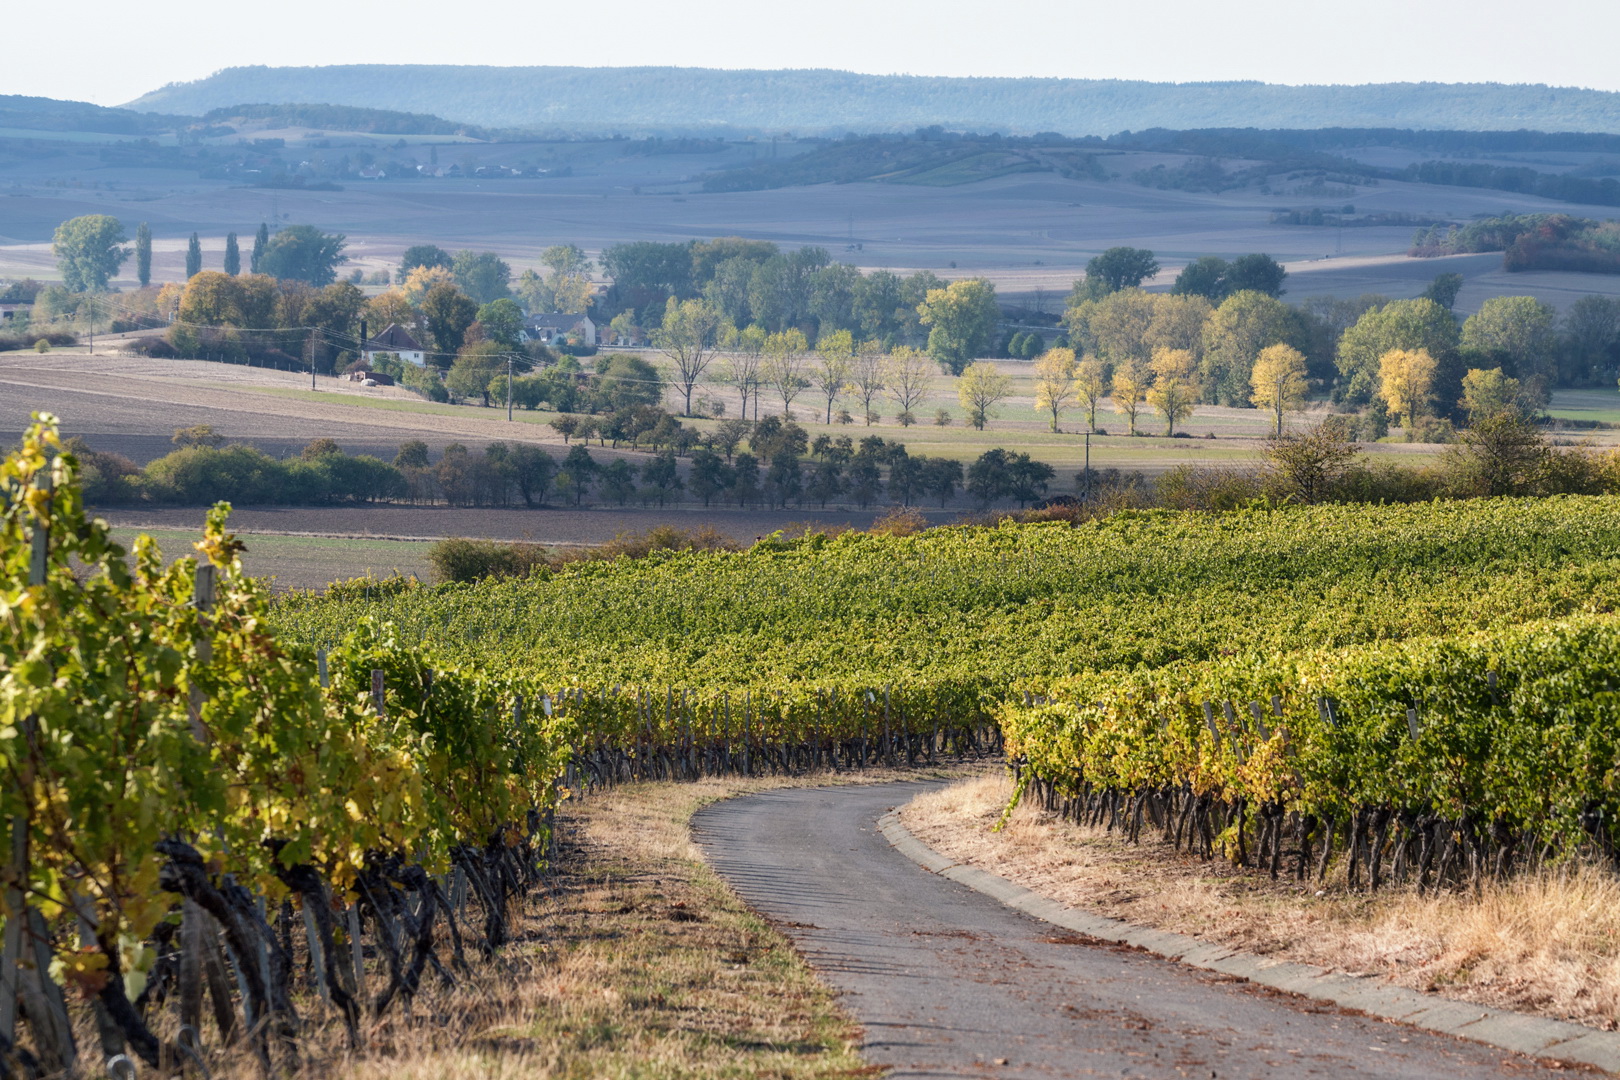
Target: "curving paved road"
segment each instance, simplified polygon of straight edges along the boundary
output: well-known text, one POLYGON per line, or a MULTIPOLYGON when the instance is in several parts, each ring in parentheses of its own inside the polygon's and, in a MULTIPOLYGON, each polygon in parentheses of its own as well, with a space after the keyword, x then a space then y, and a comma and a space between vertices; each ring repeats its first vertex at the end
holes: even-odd
POLYGON ((694 835, 719 873, 754 907, 786 932, 865 1028, 867 1057, 899 1077, 1003 1077, 1432 1078, 1569 1076, 1529 1058, 1356 1015, 1123 948, 1091 945, 918 866, 894 849, 875 826, 880 815, 938 783, 906 782, 873 786, 783 790, 725 801, 704 809, 693 818, 694 835))

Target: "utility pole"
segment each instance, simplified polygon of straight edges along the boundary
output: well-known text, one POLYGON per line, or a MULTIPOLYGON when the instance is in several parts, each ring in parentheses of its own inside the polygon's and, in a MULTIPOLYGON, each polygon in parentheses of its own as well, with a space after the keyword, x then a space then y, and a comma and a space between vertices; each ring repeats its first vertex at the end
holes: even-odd
POLYGON ((315 331, 312 329, 309 334, 307 343, 311 376, 311 389, 313 392, 316 388, 315 355, 315 331))
POLYGON ((509 355, 507 361, 506 405, 508 422, 512 422, 513 398, 513 358, 509 355))
POLYGON ((1085 485, 1085 490, 1084 495, 1085 501, 1089 503, 1091 498, 1091 472, 1089 464, 1089 457, 1091 433, 1088 429, 1085 436, 1085 458, 1084 463, 1085 485))

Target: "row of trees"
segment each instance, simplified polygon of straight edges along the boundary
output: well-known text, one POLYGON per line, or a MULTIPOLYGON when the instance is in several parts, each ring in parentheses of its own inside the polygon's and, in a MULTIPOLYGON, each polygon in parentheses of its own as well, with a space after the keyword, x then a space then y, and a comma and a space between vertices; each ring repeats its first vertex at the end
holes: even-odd
POLYGON ((1043 496, 1054 475, 1052 468, 1021 453, 991 450, 964 469, 958 460, 909 454, 904 445, 880 438, 820 437, 812 442, 796 424, 773 417, 722 436, 684 442, 691 460, 682 464, 674 446, 662 448, 638 462, 618 455, 604 461, 578 441, 559 457, 533 445, 492 442, 479 453, 452 442, 435 461, 423 441, 405 442, 391 463, 369 455, 346 455, 333 439, 316 439, 295 457, 280 460, 247 445, 230 445, 209 426, 176 430, 176 450, 140 468, 121 455, 99 452, 78 440, 72 444, 85 468, 87 495, 99 503, 151 502, 200 505, 222 500, 248 504, 309 504, 443 501, 455 506, 540 506, 554 500, 578 506, 590 495, 621 506, 633 501, 661 505, 687 497, 701 502, 776 507, 853 503, 863 508, 886 499, 908 506, 928 499, 944 506, 963 488, 983 506, 1009 499, 1023 504, 1043 496))
POLYGON ((1314 299, 1294 308, 1261 290, 1233 292, 1216 306, 1197 293, 1160 294, 1129 287, 1097 298, 1077 288, 1063 319, 1081 356, 1098 360, 1123 395, 1152 385, 1172 361, 1161 359, 1166 353, 1185 353, 1174 362, 1195 385, 1195 403, 1273 408, 1314 388, 1349 408, 1364 408, 1384 399, 1384 358, 1393 352, 1425 352, 1435 365, 1422 406, 1459 422, 1468 412, 1463 383, 1470 371, 1500 371, 1504 378, 1517 379, 1525 402, 1543 401, 1552 385, 1609 382, 1620 372, 1620 302, 1596 297, 1581 299, 1561 319, 1551 307, 1531 297, 1494 297, 1461 322, 1449 310, 1460 281, 1443 274, 1425 296, 1404 301, 1369 295, 1349 301, 1314 299), (1255 376, 1261 355, 1278 346, 1289 347, 1287 391, 1256 389, 1279 384, 1276 370, 1255 376))
POLYGON ((593 266, 583 250, 573 244, 555 245, 543 250, 540 257, 545 273, 527 269, 514 278, 510 264, 493 252, 460 251, 453 254, 433 244, 417 244, 405 250, 395 274, 396 284, 407 285, 417 270, 442 270, 446 276, 433 279, 454 283, 479 305, 510 298, 518 301, 530 313, 553 312, 584 313, 591 303, 594 289, 590 276, 593 266))
MULTIPOLYGON (((66 290, 76 293, 106 291, 109 283, 133 254, 135 258, 138 284, 144 289, 152 284, 152 235, 147 222, 138 225, 133 248, 125 246, 128 239, 123 222, 111 215, 95 214, 76 217, 60 224, 53 234, 53 250, 66 290)), ((248 271, 284 280, 296 280, 318 287, 333 283, 339 265, 348 259, 343 253, 347 238, 340 234, 329 234, 309 225, 290 225, 272 232, 267 224, 261 224, 255 236, 248 271)), ((242 260, 236 232, 226 235, 222 272, 233 277, 242 272, 242 260)), ((203 252, 197 232, 189 238, 184 275, 188 281, 202 271, 203 252)))
MULTIPOLYGON (((583 503, 589 497, 618 505, 689 500, 746 507, 934 502, 943 507, 962 491, 982 507, 1010 501, 1022 506, 1046 496, 1056 475, 1050 466, 1002 448, 988 450, 964 469, 959 461, 910 454, 899 442, 845 436, 808 438, 802 428, 774 417, 746 429, 745 440, 703 437, 684 462, 668 447, 638 461, 619 456, 604 460, 579 442, 559 456, 528 444, 491 443, 479 453, 452 442, 435 461, 422 441, 406 442, 391 463, 366 455, 347 455, 330 439, 315 440, 294 458, 276 459, 248 446, 228 445, 209 427, 180 429, 175 434, 176 451, 140 469, 120 455, 97 452, 76 439, 71 445, 84 468, 87 495, 98 504, 141 501, 204 504, 219 500, 267 504, 398 501, 498 507, 583 503)), ((1511 411, 1498 411, 1476 422, 1438 462, 1416 466, 1361 458, 1345 416, 1331 416, 1315 428, 1269 440, 1263 466, 1181 467, 1155 478, 1109 472, 1075 477, 1075 490, 1104 507, 1147 506, 1222 510, 1260 500, 1381 502, 1503 495, 1611 493, 1620 489, 1620 454, 1553 446, 1532 423, 1511 411)))

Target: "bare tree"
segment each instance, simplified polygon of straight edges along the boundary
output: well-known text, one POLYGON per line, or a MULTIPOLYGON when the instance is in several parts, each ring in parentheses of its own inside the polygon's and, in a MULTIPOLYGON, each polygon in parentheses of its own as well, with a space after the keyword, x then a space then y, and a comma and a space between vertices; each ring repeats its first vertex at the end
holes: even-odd
POLYGON ((888 395, 899 406, 902 425, 907 423, 915 408, 922 403, 930 387, 937 368, 936 363, 926 354, 913 348, 901 346, 889 355, 884 371, 884 384, 888 395))
POLYGON ((763 364, 767 335, 761 326, 753 325, 730 334, 726 342, 727 352, 722 363, 720 379, 738 391, 741 402, 740 416, 747 420, 750 399, 754 401, 754 419, 758 420, 758 398, 764 379, 763 364))
POLYGON ((853 360, 849 384, 861 402, 863 415, 868 425, 872 423, 874 399, 886 390, 888 357, 882 352, 879 342, 869 341, 862 344, 853 360))

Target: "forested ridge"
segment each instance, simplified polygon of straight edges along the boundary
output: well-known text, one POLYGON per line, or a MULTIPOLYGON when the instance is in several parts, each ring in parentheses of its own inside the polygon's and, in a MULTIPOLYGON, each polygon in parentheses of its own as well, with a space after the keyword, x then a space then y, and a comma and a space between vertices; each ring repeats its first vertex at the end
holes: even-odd
POLYGON ((960 78, 862 74, 829 70, 730 71, 669 67, 497 67, 442 65, 345 65, 325 67, 232 67, 195 82, 169 84, 128 104, 132 109, 197 114, 243 102, 305 101, 430 113, 460 122, 563 132, 618 131, 626 134, 687 131, 794 132, 800 135, 909 130, 934 124, 1013 133, 1056 132, 1067 135, 1101 135, 1153 127, 1424 127, 1491 130, 1533 129, 1620 132, 1620 93, 1580 89, 1498 84, 1389 83, 1360 86, 1283 86, 1255 82, 1155 83, 1142 81, 1041 78, 960 78))

